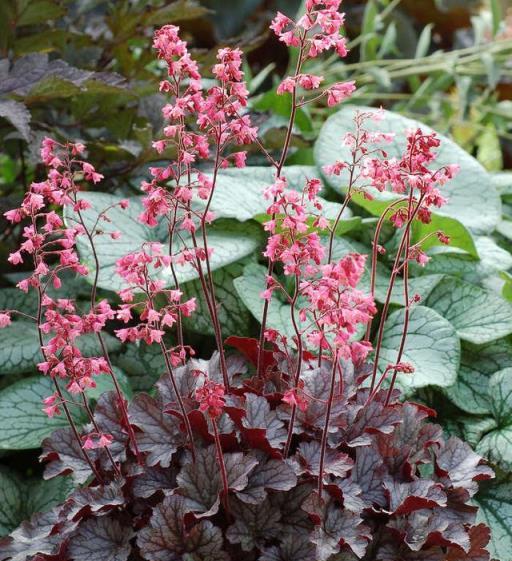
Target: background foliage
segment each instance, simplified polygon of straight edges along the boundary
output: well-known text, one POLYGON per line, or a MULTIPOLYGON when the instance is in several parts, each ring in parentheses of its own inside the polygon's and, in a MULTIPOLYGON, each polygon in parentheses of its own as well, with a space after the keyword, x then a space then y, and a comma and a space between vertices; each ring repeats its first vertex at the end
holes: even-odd
MULTIPOLYGON (((414 376, 401 380, 407 395, 434 406, 445 429, 464 438, 498 470, 498 479, 485 486, 477 497, 483 519, 493 528, 493 554, 502 561, 512 560, 512 354, 512 182, 512 44, 512 15, 505 1, 415 0, 344 0, 352 52, 344 62, 327 60, 310 69, 328 80, 355 79, 359 88, 350 102, 357 106, 383 106, 394 111, 381 125, 400 134, 415 118, 447 136, 440 160, 459 163, 463 171, 450 186, 450 203, 433 219, 433 229, 442 229, 454 239, 449 247, 431 246, 428 266, 414 271, 411 289, 422 296, 422 305, 415 308, 405 355, 417 368, 414 376)), ((136 223, 138 185, 157 156, 150 146, 162 125, 160 114, 163 98, 155 92, 163 70, 150 53, 150 38, 156 25, 179 23, 199 60, 209 63, 218 44, 240 45, 247 52, 251 107, 268 147, 280 145, 289 106, 286 99, 275 95, 275 85, 292 61, 287 50, 266 32, 275 8, 294 14, 300 4, 298 0, 221 2, 217 0, 140 1, 136 0, 5 0, 0 3, 0 186, 2 211, 17 205, 26 186, 42 172, 37 164, 40 139, 46 135, 87 142, 91 162, 106 176, 101 192, 87 197, 99 211, 110 198, 133 197, 130 214, 114 215, 115 228, 123 233, 120 243, 101 246, 100 288, 113 290, 113 261, 129 247, 159 235, 136 223)), ((41 410, 40 397, 49 393, 47 380, 34 374, 39 351, 31 327, 19 320, 0 333, 0 533, 7 533, 35 510, 45 509, 68 493, 67 483, 41 481, 37 457, 41 439, 63 425, 62 419, 47 419, 41 410)), ((213 204, 217 218, 209 240, 215 248, 214 278, 223 308, 221 317, 226 334, 249 335, 256 333, 262 283, 260 215, 265 211, 260 193, 271 177, 255 149, 248 169, 223 173, 213 204)), ((320 174, 319 167, 343 156, 339 140, 351 123, 352 104, 334 114, 323 105, 299 112, 286 177, 298 187, 302 177, 320 174)), ((371 234, 384 203, 379 197, 371 202, 355 197, 341 224, 335 246, 336 258, 354 249, 368 254, 371 234)), ((127 393, 150 389, 162 372, 161 358, 146 347, 126 350, 113 338, 109 342, 127 393)), ((2 264, 0 302, 32 312, 36 303, 11 287, 19 276, 2 264)), ((208 357, 213 345, 206 310, 202 307, 186 326, 201 354, 208 357)), ((392 361, 402 321, 400 285, 386 329, 383 361, 392 361)), ((343 181, 325 182, 326 211, 334 214, 343 197, 343 181)), ((289 330, 287 304, 274 299, 268 324, 285 332, 289 330)), ((16 235, 0 217, 2 262, 16 243, 16 235)), ((200 294, 191 270, 181 279, 188 294, 200 294)), ((397 240, 389 228, 384 246, 392 250, 397 240)), ((95 401, 108 386, 98 388, 88 396, 95 401)), ((82 291, 77 280, 75 294, 82 291)))

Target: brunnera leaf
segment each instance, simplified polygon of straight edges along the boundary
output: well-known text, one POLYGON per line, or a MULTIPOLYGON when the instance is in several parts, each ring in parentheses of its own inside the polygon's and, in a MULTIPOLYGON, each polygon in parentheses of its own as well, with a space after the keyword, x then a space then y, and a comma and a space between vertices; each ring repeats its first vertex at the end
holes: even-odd
POLYGON ((492 557, 501 561, 508 558, 512 549, 512 484, 504 482, 496 484, 483 484, 474 499, 479 508, 477 516, 477 520, 486 524, 491 530, 491 539, 489 545, 489 550, 492 557))
POLYGON ((160 465, 165 468, 169 466, 173 456, 183 443, 183 433, 180 429, 179 421, 176 417, 164 413, 161 406, 155 399, 146 394, 138 394, 130 404, 129 410, 130 422, 141 431, 136 433, 137 445, 140 451, 147 454, 146 460, 149 466, 160 465))
POLYGON ((155 507, 148 525, 139 532, 137 539, 137 543, 144 558, 150 561, 228 561, 228 555, 224 551, 222 534, 221 530, 209 521, 202 520, 191 526, 185 526, 185 516, 188 510, 184 498, 178 495, 173 495, 164 498, 163 502, 155 507))
POLYGON ((81 524, 76 532, 71 537, 68 551, 71 557, 75 561, 97 561, 100 559, 111 561, 127 561, 132 549, 130 541, 134 535, 132 528, 126 524, 122 524, 114 518, 104 516, 99 518, 90 518, 81 524))
MULTIPOLYGON (((410 363, 414 366, 415 370, 414 374, 398 374, 396 382, 406 390, 411 390, 427 386, 439 386, 444 387, 452 385, 456 381, 460 358, 460 341, 454 328, 450 322, 433 310, 424 306, 414 306, 411 310, 409 321, 409 326, 402 361, 410 363)), ((383 369, 389 364, 395 364, 403 330, 404 318, 404 309, 391 313, 385 324, 379 368, 383 369)))
MULTIPOLYGON (((0 331, 0 374, 15 374, 35 371, 37 365, 42 359, 37 330, 35 324, 28 321, 16 320, 0 331)), ((77 339, 77 344, 84 356, 97 356, 102 354, 101 348, 94 334, 84 334, 77 339)), ((108 334, 104 334, 104 341, 110 353, 120 349, 121 345, 117 339, 108 334)))
POLYGON ((30 518, 34 513, 47 511, 66 498, 72 489, 72 485, 69 478, 62 477, 47 481, 37 478, 23 479, 13 470, 3 466, 0 470, 0 536, 6 535, 17 527, 21 522, 30 518))
POLYGON ((491 401, 491 413, 497 426, 491 430, 487 431, 478 444, 476 450, 485 457, 505 471, 511 471, 512 467, 512 368, 507 368, 497 372, 490 378, 489 385, 489 394, 491 401))
POLYGON ((461 364, 456 383, 452 386, 443 389, 443 391, 455 405, 467 413, 483 415, 491 413, 491 406, 492 396, 489 391, 489 383, 492 375, 500 370, 512 367, 512 344, 506 339, 501 339, 488 344, 478 346, 465 343, 462 346, 461 364))
POLYGON ((471 343, 481 345, 504 337, 512 333, 512 305, 495 293, 455 278, 446 277, 443 282, 439 283, 425 301, 425 305, 433 309, 452 324, 455 328, 460 338, 471 343))
MULTIPOLYGON (((222 479, 214 444, 208 447, 196 449, 196 457, 195 462, 185 461, 177 478, 178 491, 184 498, 187 510, 194 513, 196 517, 211 516, 217 512, 220 504, 220 494, 223 489, 222 479)), ((236 491, 243 491, 248 484, 248 476, 252 469, 257 465, 258 461, 255 457, 238 453, 224 453, 224 461, 226 469, 229 490, 236 491)))

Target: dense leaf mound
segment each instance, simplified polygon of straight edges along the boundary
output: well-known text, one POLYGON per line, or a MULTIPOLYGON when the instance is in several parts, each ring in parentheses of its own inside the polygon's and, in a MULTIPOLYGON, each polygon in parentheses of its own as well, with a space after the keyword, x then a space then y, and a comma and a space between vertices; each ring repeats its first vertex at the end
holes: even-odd
POLYGON ((221 415, 214 420, 201 411, 195 397, 200 371, 213 380, 222 381, 217 354, 209 361, 192 361, 174 371, 194 434, 194 458, 176 405, 177 397, 167 375, 157 382, 154 395, 138 394, 129 405, 129 418, 138 438, 139 462, 131 447, 114 392, 101 395, 94 414, 98 428, 115 436, 110 450, 119 471, 115 472, 104 448, 90 451, 101 481, 94 477, 70 429, 60 429, 42 443, 46 479, 70 473, 79 486, 64 503, 45 514, 37 514, 0 543, 0 560, 149 561, 335 561, 361 559, 376 561, 486 561, 489 530, 483 524, 475 525, 476 507, 470 504, 479 480, 493 478, 493 472, 468 445, 455 437, 445 438, 440 427, 427 421, 435 413, 422 405, 398 401, 397 391, 387 406, 384 390, 371 401, 364 383, 369 369, 342 364, 343 378, 337 381, 330 412, 329 434, 321 471, 321 437, 326 418, 331 384, 331 364, 305 360, 303 378, 306 406, 297 409, 289 457, 283 458, 292 406, 281 401, 294 365, 283 354, 267 353, 265 380, 250 375, 256 342, 242 338, 232 341, 250 360, 238 355, 229 357, 230 386, 221 415), (219 451, 214 442, 221 442, 223 462, 219 462, 219 451), (318 495, 320 470, 323 478, 322 496, 318 495), (221 465, 229 488, 226 495, 221 465))

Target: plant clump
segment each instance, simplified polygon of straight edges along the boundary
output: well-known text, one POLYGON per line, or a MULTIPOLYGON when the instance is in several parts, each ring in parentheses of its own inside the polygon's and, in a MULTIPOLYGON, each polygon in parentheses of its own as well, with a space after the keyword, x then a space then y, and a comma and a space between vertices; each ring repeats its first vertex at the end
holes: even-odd
MULTIPOLYGON (((295 72, 280 83, 277 94, 291 96, 291 111, 282 149, 277 157, 265 149, 250 118, 240 49, 221 48, 212 71, 215 84, 204 89, 200 72, 176 26, 166 25, 156 32, 153 44, 168 73, 159 90, 170 97, 162 112, 167 124, 153 148, 170 162, 150 169, 151 179, 142 183, 142 213, 137 220, 149 229, 164 231, 165 243, 149 240, 134 248, 129 245, 114 267, 122 287, 112 301, 98 297, 101 264, 97 239, 108 236, 112 243, 124 243, 108 213, 129 207, 124 199, 93 217, 84 185, 100 183, 103 177, 85 158, 84 144, 43 140, 41 155, 48 177, 32 184, 20 207, 5 213, 12 224, 22 226, 23 243, 8 259, 15 265, 30 260, 34 270, 17 287, 37 294, 37 315, 21 314, 36 323, 42 359, 37 368, 54 384, 54 392, 43 400, 48 417, 64 415, 70 424, 42 442, 46 479, 70 474, 77 487, 62 504, 24 523, 0 543, 0 561, 51 560, 233 561, 245 557, 248 561, 427 560, 431 561, 488 560, 489 529, 476 521, 477 508, 470 503, 479 482, 494 474, 463 440, 443 436, 440 427, 427 421, 436 413, 424 405, 400 400, 396 376, 415 373, 404 352, 410 311, 420 300, 408 287, 409 263, 424 265, 429 259, 422 247, 434 238, 444 245, 451 241, 441 230, 415 237, 413 225, 430 223, 432 210, 447 202, 440 189, 458 173, 457 165, 435 166, 440 142, 436 134, 417 129, 406 132, 406 148, 400 158, 389 158, 385 146, 394 140, 390 132, 371 133, 371 123, 385 118, 384 112, 360 112, 355 119, 355 130, 340 140, 350 149, 351 161, 335 161, 323 170, 334 177, 348 177, 345 199, 334 218, 326 219, 319 178, 308 177, 300 190, 292 187, 283 171, 298 109, 319 99, 331 106, 342 102, 355 90, 352 81, 321 88, 323 77, 303 72, 303 63, 329 51, 347 55, 339 0, 306 0, 304 15, 295 21, 279 13, 270 26, 283 43, 298 50, 295 72), (223 334, 213 275, 215 252, 208 235, 216 219, 212 204, 223 169, 246 166, 245 144, 259 147, 275 177, 261 194, 268 206, 263 226, 268 235, 261 257, 268 267, 261 296, 261 327, 258 339, 223 334), (369 258, 353 251, 339 257, 333 249, 343 214, 355 194, 371 198, 373 190, 396 194, 375 225, 368 291, 362 286, 369 258), (108 324, 123 345, 151 345, 161 354, 163 374, 152 393, 139 393, 129 402, 121 390, 104 338, 108 324), (197 299, 183 292, 179 272, 189 271, 199 282, 217 348, 210 360, 200 359, 185 339, 183 322, 197 310, 197 299), (385 222, 396 228, 396 254, 378 323, 375 296, 381 230, 385 222), (382 361, 383 330, 397 278, 404 286, 404 322, 393 361, 382 361), (91 289, 87 306, 57 295, 70 272, 88 279, 91 289), (276 297, 288 304, 291 337, 268 326, 269 308, 276 297), (93 410, 86 392, 108 375, 115 390, 101 394, 93 410), (101 352, 94 357, 80 349, 81 337, 95 336, 101 352), (76 407, 85 415, 85 423, 77 422, 76 407)), ((0 327, 8 326, 16 309, 0 313, 0 327)))

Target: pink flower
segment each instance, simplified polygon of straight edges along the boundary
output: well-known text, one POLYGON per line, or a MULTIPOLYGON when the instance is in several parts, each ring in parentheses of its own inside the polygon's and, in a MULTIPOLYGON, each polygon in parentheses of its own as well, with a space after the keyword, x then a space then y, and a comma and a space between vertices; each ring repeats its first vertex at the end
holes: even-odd
POLYGON ((282 401, 287 404, 293 406, 298 407, 302 412, 306 411, 308 407, 308 402, 306 398, 295 388, 291 388, 286 391, 283 396, 282 401))
POLYGON ((277 93, 278 95, 282 95, 287 92, 292 93, 294 89, 296 84, 295 79, 291 77, 287 77, 280 83, 277 89, 277 93))
POLYGON ((11 323, 11 319, 9 314, 4 312, 0 313, 0 329, 9 326, 11 323))
POLYGON ((224 397, 225 393, 225 389, 223 385, 208 379, 206 379, 202 387, 196 389, 195 394, 195 398, 199 403, 199 407, 200 411, 207 412, 211 418, 218 418, 222 413, 225 402, 224 397))
POLYGON ((298 84, 303 88, 307 90, 317 89, 321 85, 319 84, 323 81, 323 77, 310 74, 300 74, 297 78, 298 84))
POLYGON ((8 260, 11 264, 15 265, 23 263, 23 259, 20 251, 16 251, 16 252, 11 253, 8 258, 8 260))
POLYGON ((349 82, 335 84, 329 88, 326 92, 327 96, 327 105, 330 107, 336 105, 340 103, 352 94, 355 90, 355 84, 354 80, 349 82))

